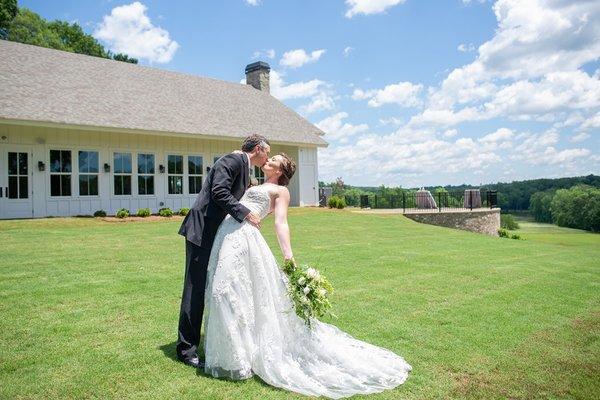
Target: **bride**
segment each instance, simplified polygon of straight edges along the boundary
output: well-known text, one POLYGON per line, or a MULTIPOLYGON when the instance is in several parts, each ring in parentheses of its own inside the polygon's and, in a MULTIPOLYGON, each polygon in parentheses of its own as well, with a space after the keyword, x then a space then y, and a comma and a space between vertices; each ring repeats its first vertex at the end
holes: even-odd
MULTIPOLYGON (((389 351, 355 339, 334 326, 315 320, 310 328, 295 314, 293 304, 287 294, 286 277, 258 229, 245 221, 240 223, 228 215, 222 223, 216 235, 209 262, 205 300, 205 372, 213 376, 238 380, 250 378, 255 374, 270 385, 307 395, 337 398, 373 393, 396 387, 405 381, 411 368, 401 357, 389 351)), ((265 175, 265 183, 247 190, 240 202, 264 219, 270 212, 274 213, 277 238, 285 259, 292 259, 292 253, 287 217, 290 195, 286 186, 295 172, 296 165, 285 153, 270 157, 262 168, 265 175)))

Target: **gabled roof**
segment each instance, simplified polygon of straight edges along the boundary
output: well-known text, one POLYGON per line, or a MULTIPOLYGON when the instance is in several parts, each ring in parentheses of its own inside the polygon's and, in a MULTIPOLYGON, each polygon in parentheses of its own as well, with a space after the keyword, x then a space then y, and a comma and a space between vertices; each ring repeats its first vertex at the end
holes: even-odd
POLYGON ((253 133, 260 133, 273 142, 326 146, 321 130, 273 97, 248 85, 179 73, 100 58, 0 40, 0 119, 52 123, 96 127, 221 137, 242 138, 253 133))

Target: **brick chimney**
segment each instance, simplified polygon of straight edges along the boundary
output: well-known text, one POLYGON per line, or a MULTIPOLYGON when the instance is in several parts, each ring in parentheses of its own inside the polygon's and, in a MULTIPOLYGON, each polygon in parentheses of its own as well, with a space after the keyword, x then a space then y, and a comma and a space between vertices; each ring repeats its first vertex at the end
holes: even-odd
POLYGON ((246 83, 250 85, 259 90, 269 93, 270 89, 269 79, 270 67, 268 63, 262 61, 258 61, 247 65, 245 69, 246 77, 246 83))

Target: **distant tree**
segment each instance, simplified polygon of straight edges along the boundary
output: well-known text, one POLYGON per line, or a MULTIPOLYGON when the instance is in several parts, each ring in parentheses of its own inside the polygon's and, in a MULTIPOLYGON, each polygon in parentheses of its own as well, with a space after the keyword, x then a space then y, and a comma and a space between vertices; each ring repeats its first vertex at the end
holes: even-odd
POLYGON ((342 178, 338 177, 332 187, 332 195, 341 196, 345 195, 344 194, 344 182, 342 178))
POLYGON ((57 20, 48 23, 48 28, 56 33, 59 37, 65 49, 71 52, 106 58, 108 58, 108 53, 104 48, 93 36, 86 34, 80 26, 76 23, 71 24, 67 22, 57 20))
POLYGON ((600 189, 590 187, 584 185, 580 185, 567 189, 563 189, 557 190, 551 202, 552 216, 555 223, 560 226, 589 230, 597 232, 600 231, 600 189))
POLYGON ((116 54, 109 54, 111 55, 113 60, 131 63, 134 64, 138 64, 138 59, 130 57, 126 54, 120 53, 116 54))
POLYGON ((547 190, 549 191, 537 192, 531 195, 530 200, 530 207, 529 209, 534 218, 535 221, 542 222, 551 223, 553 222, 551 208, 552 199, 553 199, 555 191, 553 190, 547 190))
POLYGON ((52 48, 60 50, 67 50, 65 46, 57 33, 49 28, 45 20, 35 13, 25 8, 21 8, 13 20, 9 27, 8 40, 18 42, 44 47, 52 48))
POLYGON ((92 36, 84 32, 80 25, 76 23, 71 24, 67 22, 58 20, 49 22, 27 8, 20 8, 17 13, 8 26, 8 40, 50 48, 120 61, 137 64, 138 60, 122 53, 114 55, 109 51, 92 36))
POLYGON ((17 0, 0 0, 0 29, 8 30, 9 26, 12 21, 16 16, 18 12, 17 0))

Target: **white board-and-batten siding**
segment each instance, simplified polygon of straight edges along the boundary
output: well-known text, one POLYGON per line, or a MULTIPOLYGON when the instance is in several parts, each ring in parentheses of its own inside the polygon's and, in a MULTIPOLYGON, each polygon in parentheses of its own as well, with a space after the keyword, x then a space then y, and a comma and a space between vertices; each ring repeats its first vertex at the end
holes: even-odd
MULTIPOLYGON (((0 218, 32 218, 54 216, 92 215, 96 210, 105 210, 109 215, 124 207, 134 213, 140 208, 150 208, 154 214, 162 207, 168 207, 175 211, 192 205, 197 195, 188 192, 187 156, 203 156, 202 173, 203 181, 206 174, 206 168, 212 166, 214 158, 240 148, 241 139, 178 136, 161 133, 147 134, 81 129, 69 127, 37 126, 10 124, 0 124, 0 184, 5 190, 8 185, 7 162, 8 152, 25 152, 29 153, 28 168, 28 199, 8 199, 5 192, 0 201, 0 218), (50 190, 50 150, 71 150, 71 196, 52 196, 50 190), (98 196, 83 196, 79 194, 78 151, 97 151, 99 157, 98 196), (131 195, 114 195, 114 153, 130 153, 132 158, 131 195), (154 195, 138 195, 137 155, 141 154, 154 154, 154 195), (168 194, 168 155, 179 155, 184 157, 183 194, 168 194), (40 161, 44 163, 46 169, 40 172, 37 165, 40 161), (104 164, 110 165, 110 172, 104 172, 104 164), (165 173, 159 172, 159 164, 165 167, 165 173)), ((295 159, 298 165, 297 171, 289 186, 292 206, 313 206, 318 204, 316 148, 300 146, 272 144, 271 155, 284 151, 295 159)))

